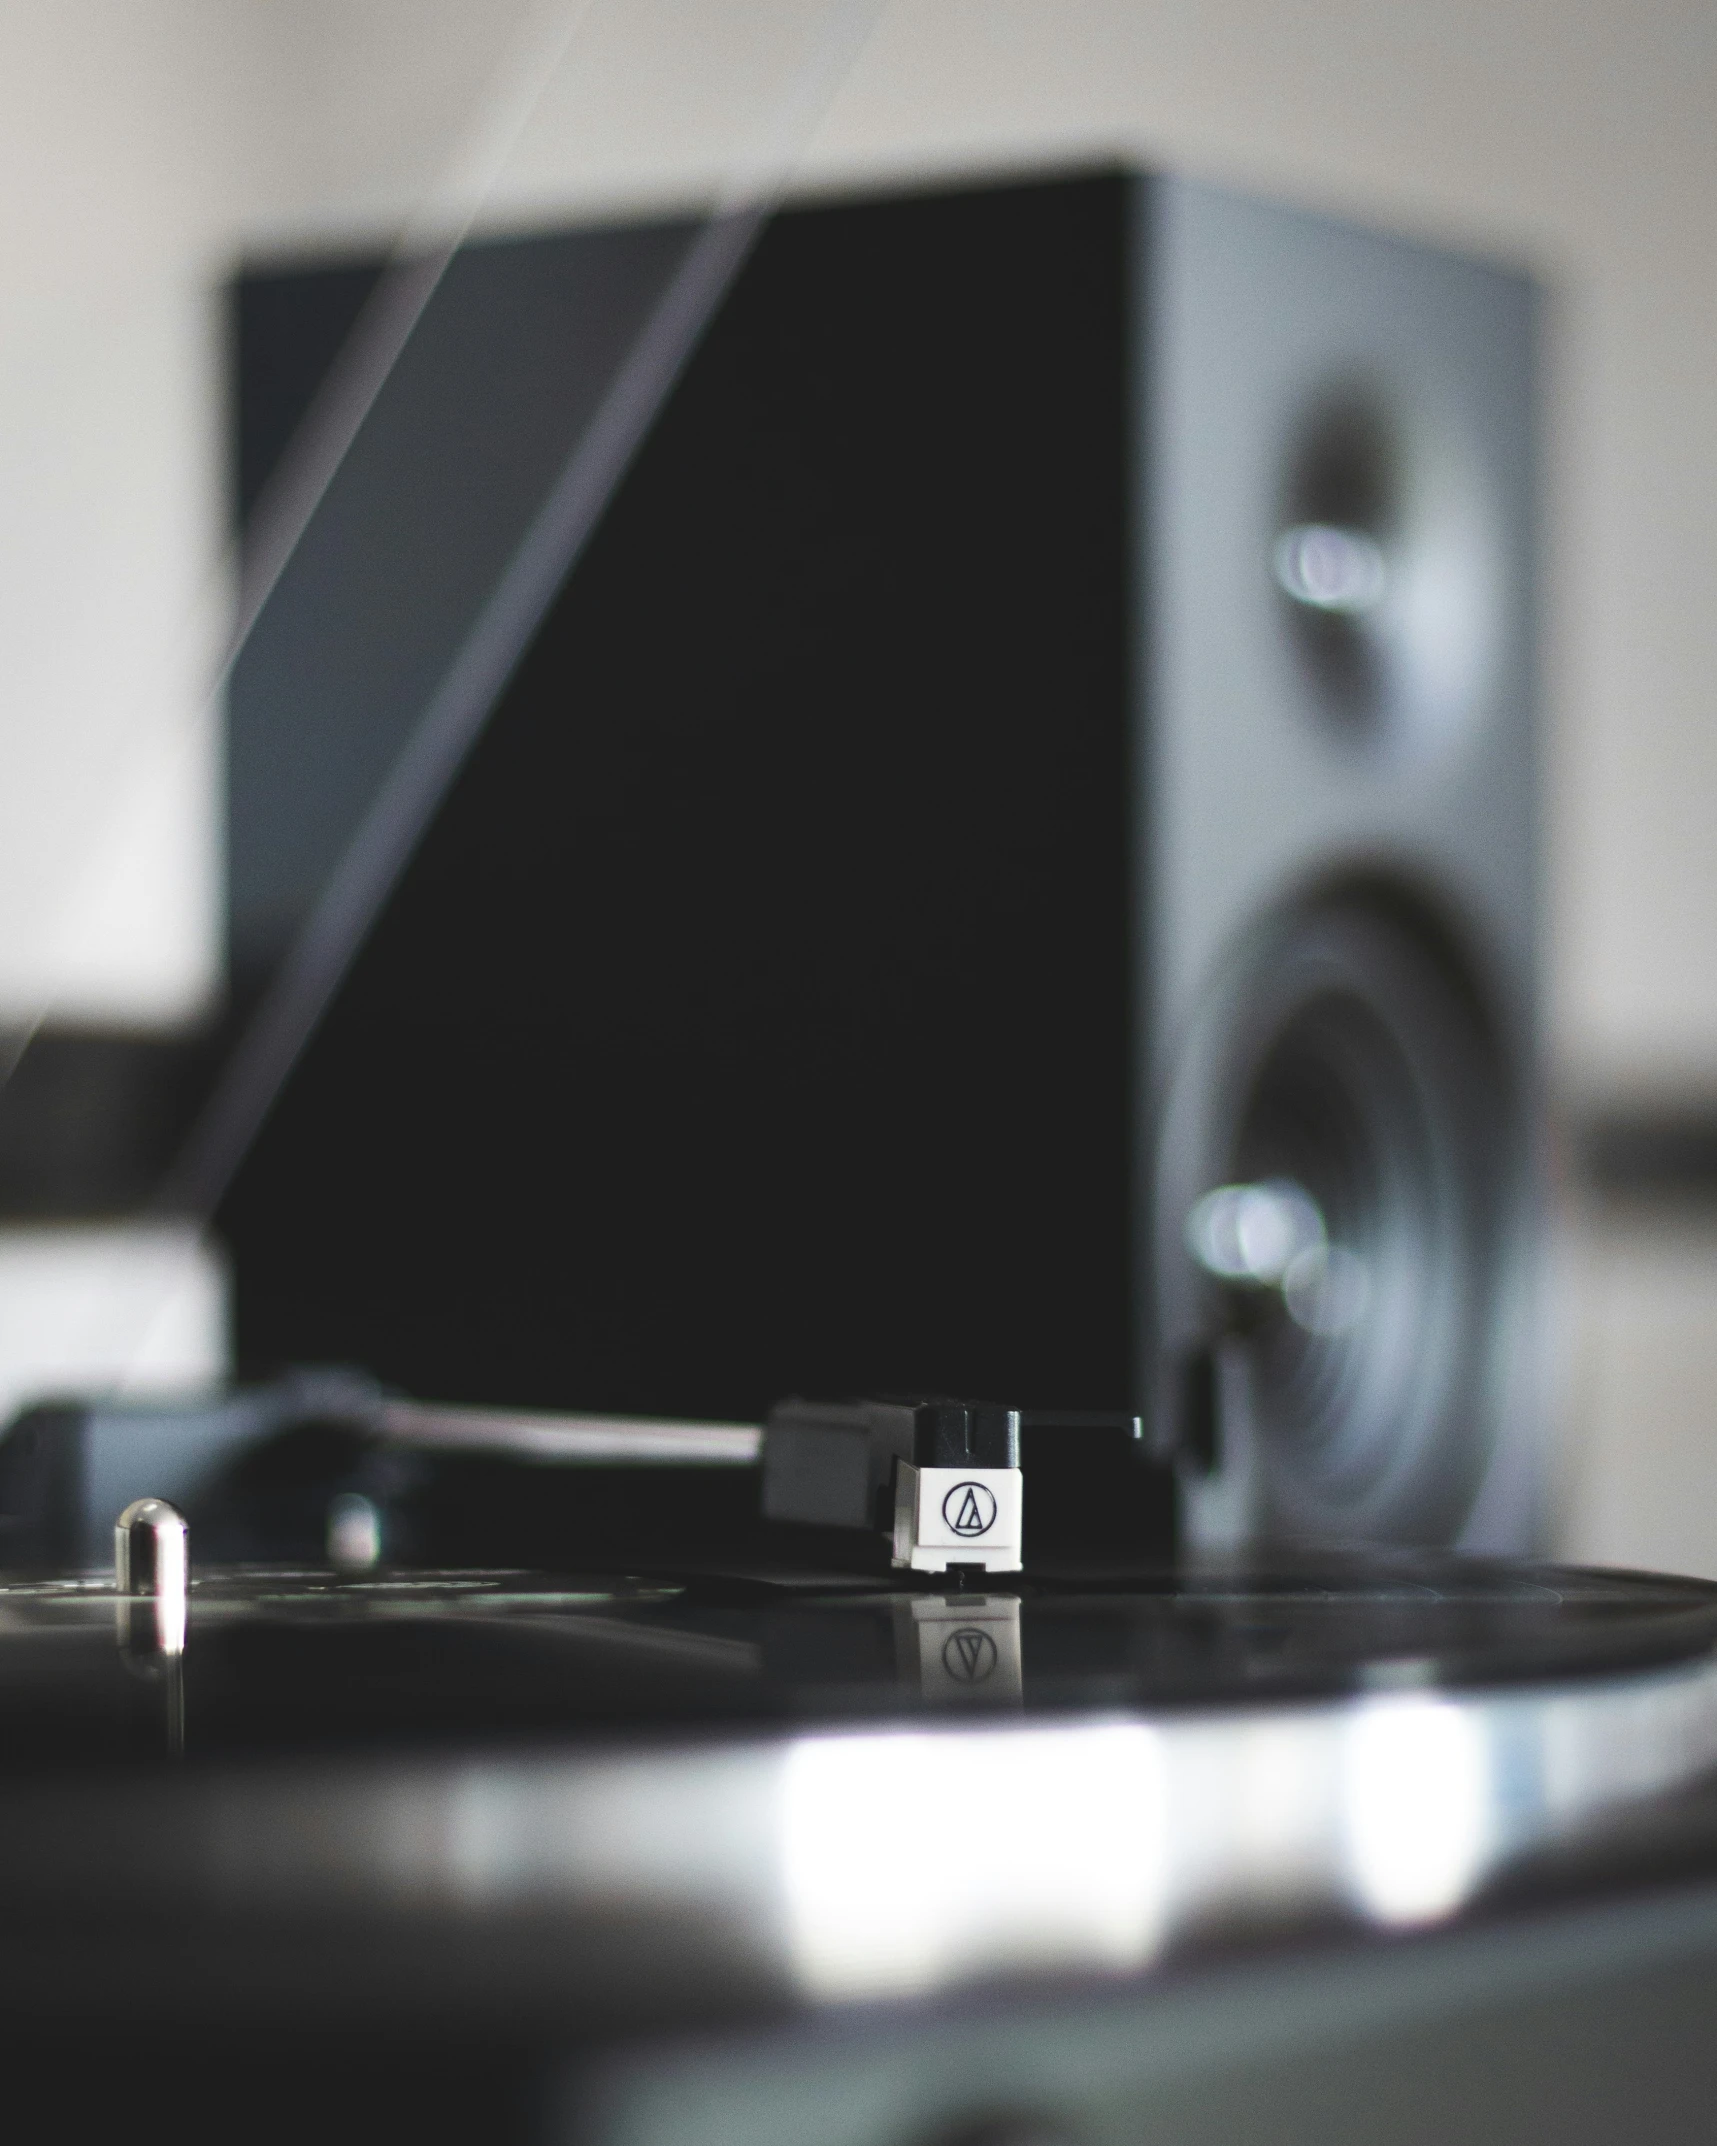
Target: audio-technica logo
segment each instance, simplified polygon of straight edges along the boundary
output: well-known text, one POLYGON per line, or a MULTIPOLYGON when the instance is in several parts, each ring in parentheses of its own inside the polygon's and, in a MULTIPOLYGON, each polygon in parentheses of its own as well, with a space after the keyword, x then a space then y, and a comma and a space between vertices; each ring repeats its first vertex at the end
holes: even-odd
POLYGON ((969 1684, 987 1681, 997 1667, 999 1656, 995 1641, 988 1633, 977 1627, 963 1627, 950 1634, 943 1644, 942 1659, 945 1671, 952 1681, 969 1684))
POLYGON ((994 1494, 982 1483, 966 1481, 952 1487, 943 1499, 942 1512, 945 1523, 953 1533, 962 1538, 973 1538, 987 1533, 995 1522, 997 1509, 994 1494))

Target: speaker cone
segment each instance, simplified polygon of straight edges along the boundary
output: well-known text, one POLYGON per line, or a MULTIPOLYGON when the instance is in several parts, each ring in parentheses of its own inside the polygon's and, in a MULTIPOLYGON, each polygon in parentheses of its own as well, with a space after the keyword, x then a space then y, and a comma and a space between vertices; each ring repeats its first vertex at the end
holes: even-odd
POLYGON ((1495 1435, 1486 1383, 1509 1201, 1510 1082, 1487 1021, 1428 937, 1382 904, 1355 897, 1293 911, 1248 948, 1213 997, 1183 1054, 1169 1100, 1159 1161, 1157 1251, 1165 1377, 1164 1414, 1195 1478, 1208 1468, 1208 1489, 1191 1491, 1194 1534, 1447 1543, 1460 1532, 1495 1435))

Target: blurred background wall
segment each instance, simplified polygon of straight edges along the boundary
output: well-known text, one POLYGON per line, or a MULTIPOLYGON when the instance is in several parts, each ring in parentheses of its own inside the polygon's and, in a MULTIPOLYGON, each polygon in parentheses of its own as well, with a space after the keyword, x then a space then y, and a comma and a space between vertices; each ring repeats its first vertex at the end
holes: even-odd
MULTIPOLYGON (((803 185, 1130 155, 1531 266, 1550 288, 1544 538, 1549 1063, 1562 1166, 1553 1284, 1559 1398, 1558 1548, 1581 1556, 1717 1571, 1717 1201, 1699 1190, 1717 1120, 1717 609, 1717 14, 1688 0, 1375 4, 1343 0, 889 0, 802 152, 803 185), (1653 1192, 1600 1165, 1636 1124, 1682 1128, 1653 1192)), ((390 241, 427 208, 459 214, 544 57, 572 41, 482 210, 489 224, 702 200, 758 144, 780 46, 808 17, 792 0, 593 0, 573 9, 484 0, 0 0, 0 1029, 16 1043, 34 1021, 159 1028, 192 1019, 217 991, 218 731, 205 697, 228 585, 220 283, 237 259, 390 241)), ((170 1383, 217 1369, 223 1346, 219 1266, 184 1233, 93 1224, 5 1231, 0 1254, 0 1403, 35 1384, 118 1377, 170 1383)))

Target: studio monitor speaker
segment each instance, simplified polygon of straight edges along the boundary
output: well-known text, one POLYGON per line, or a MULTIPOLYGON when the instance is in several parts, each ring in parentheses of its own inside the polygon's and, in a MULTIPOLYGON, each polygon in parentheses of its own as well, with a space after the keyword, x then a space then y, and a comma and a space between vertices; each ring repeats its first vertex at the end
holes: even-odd
MULTIPOLYGON (((780 1395, 952 1390, 1026 1406, 1139 1407, 1184 1472, 1189 1532, 1207 1544, 1273 1535, 1520 1545, 1533 1529, 1534 801, 1532 692, 1533 292, 1514 274, 1170 178, 1109 174, 797 206, 772 221, 696 350, 253 1146, 224 1205, 244 1360, 352 1359, 432 1396, 753 1419, 780 1395)), ((462 422, 403 368, 374 413, 473 514, 511 417, 464 319, 462 422)), ((576 257, 550 237, 472 246, 469 273, 577 319, 576 257)), ((236 825, 281 771, 279 697, 241 673, 232 710, 236 825)), ((300 553, 340 540, 320 516, 300 553)))

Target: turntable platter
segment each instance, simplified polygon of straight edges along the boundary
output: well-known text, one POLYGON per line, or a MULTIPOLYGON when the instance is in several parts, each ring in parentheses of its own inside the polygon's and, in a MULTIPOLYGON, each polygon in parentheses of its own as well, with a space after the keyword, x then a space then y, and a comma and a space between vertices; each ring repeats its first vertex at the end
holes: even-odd
POLYGON ((634 1577, 211 1569, 193 1581, 182 1653, 151 1654, 137 1601, 98 1579, 19 1580, 0 1588, 0 1992, 51 2012, 115 2006, 125 2018, 502 2023, 636 2028, 1053 1976, 1124 1975, 1284 1933, 1394 1931, 1473 1913, 1501 1887, 1591 1879, 1642 1811, 1693 1810, 1660 1838, 1717 1869, 1717 1818, 1698 1798, 1717 1765, 1717 1589, 1704 1583, 1398 1553, 967 1589, 732 1573, 634 1577))

